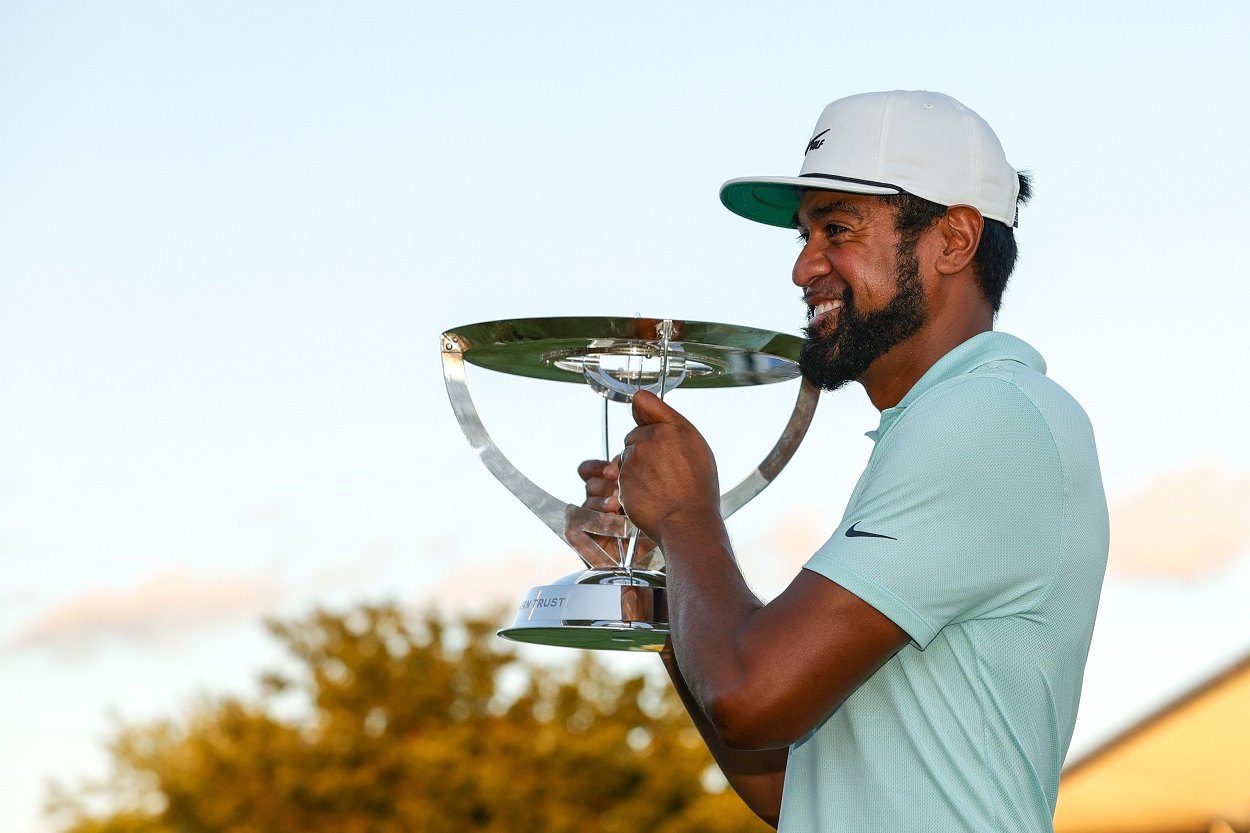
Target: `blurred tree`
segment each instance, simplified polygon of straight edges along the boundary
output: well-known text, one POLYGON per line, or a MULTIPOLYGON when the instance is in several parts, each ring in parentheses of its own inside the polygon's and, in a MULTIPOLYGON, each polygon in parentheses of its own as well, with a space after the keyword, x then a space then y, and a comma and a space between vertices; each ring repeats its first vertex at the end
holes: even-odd
POLYGON ((768 830, 724 784, 670 686, 649 684, 644 676, 621 679, 586 652, 572 669, 557 672, 522 660, 484 618, 450 623, 432 615, 412 619, 393 606, 363 607, 343 616, 318 611, 305 619, 269 625, 299 663, 296 676, 269 673, 262 677, 264 693, 255 703, 225 699, 203 704, 184 719, 122 728, 110 747, 113 774, 106 782, 71 790, 55 787, 48 807, 70 833, 362 833, 570 833, 655 831, 659 833, 744 833, 768 830))

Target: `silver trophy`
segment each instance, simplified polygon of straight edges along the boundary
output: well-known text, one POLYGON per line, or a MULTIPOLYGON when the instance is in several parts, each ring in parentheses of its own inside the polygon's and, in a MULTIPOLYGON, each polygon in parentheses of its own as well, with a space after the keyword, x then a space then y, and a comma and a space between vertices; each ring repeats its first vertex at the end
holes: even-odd
MULTIPOLYGON (((801 339, 792 335, 732 325, 671 319, 567 317, 504 320, 457 327, 442 334, 440 341, 445 382, 454 412, 469 442, 489 471, 581 558, 585 568, 549 584, 531 588, 520 605, 515 620, 498 634, 515 641, 593 649, 660 650, 669 634, 663 555, 624 515, 599 512, 562 501, 539 487, 512 465, 487 433, 468 391, 464 362, 497 371, 533 378, 586 384, 604 399, 604 459, 609 459, 608 403, 629 402, 639 389, 661 396, 679 386, 690 389, 768 384, 797 378, 801 339)), ((755 470, 721 497, 720 512, 726 518, 759 494, 791 459, 812 420, 819 391, 803 381, 793 412, 777 443, 755 470)))

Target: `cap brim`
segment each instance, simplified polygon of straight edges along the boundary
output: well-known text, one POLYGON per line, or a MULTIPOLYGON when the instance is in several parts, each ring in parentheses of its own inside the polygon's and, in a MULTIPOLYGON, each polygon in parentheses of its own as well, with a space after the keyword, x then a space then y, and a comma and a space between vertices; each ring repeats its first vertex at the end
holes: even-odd
POLYGON ((794 228, 802 192, 808 190, 823 190, 880 196, 900 193, 897 188, 820 176, 801 176, 797 177, 749 177, 732 179, 721 185, 720 196, 723 205, 735 214, 754 221, 783 228, 794 228))

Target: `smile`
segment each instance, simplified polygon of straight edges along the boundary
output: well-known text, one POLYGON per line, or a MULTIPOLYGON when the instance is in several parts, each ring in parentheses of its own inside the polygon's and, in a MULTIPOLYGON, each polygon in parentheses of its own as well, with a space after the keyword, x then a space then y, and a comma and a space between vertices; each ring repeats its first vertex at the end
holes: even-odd
POLYGON ((833 322, 838 317, 838 313, 844 306, 843 299, 832 299, 812 305, 809 321, 809 326, 816 327, 833 322))

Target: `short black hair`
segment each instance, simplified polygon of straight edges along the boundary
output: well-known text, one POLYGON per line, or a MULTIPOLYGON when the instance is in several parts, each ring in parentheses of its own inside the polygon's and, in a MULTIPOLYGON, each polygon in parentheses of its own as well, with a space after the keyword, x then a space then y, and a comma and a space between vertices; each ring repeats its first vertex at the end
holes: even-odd
MULTIPOLYGON (((986 218, 981 238, 973 260, 973 266, 982 292, 995 314, 999 310, 1003 294, 1018 257, 1018 250, 1013 228, 1000 221, 986 218)), ((914 247, 921 233, 933 225, 945 212, 947 207, 904 192, 880 198, 895 209, 895 228, 901 236, 900 246, 914 247)), ((1032 196, 1032 176, 1027 172, 1018 172, 1019 184, 1018 206, 1026 205, 1032 196)))

